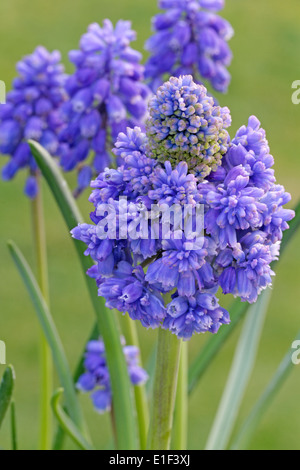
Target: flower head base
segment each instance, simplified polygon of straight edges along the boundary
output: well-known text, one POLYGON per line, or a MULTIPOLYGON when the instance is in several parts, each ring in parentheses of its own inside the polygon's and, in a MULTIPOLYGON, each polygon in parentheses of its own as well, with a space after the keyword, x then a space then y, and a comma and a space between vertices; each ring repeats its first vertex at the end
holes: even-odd
POLYGON ((105 20, 102 27, 96 23, 90 25, 87 33, 82 36, 80 43, 80 50, 70 51, 70 60, 74 63, 76 70, 74 74, 70 76, 66 84, 66 90, 69 96, 69 100, 61 111, 66 124, 60 136, 60 150, 61 164, 65 171, 69 171, 77 167, 79 169, 78 190, 83 190, 89 183, 88 174, 84 163, 92 153, 93 159, 90 168, 90 176, 104 170, 111 162, 111 148, 119 133, 126 130, 127 126, 142 125, 147 109, 147 97, 150 90, 142 83, 144 67, 140 64, 141 55, 130 47, 130 42, 135 39, 136 34, 131 28, 130 22, 124 21, 119 21, 114 28, 110 20, 105 20))
POLYGON ((66 98, 63 88, 66 77, 64 73, 64 68, 60 63, 61 56, 58 50, 50 53, 43 47, 37 47, 34 53, 25 57, 16 65, 19 76, 13 82, 13 90, 7 94, 7 104, 0 105, 0 152, 11 157, 9 161, 2 170, 2 179, 11 180, 20 169, 27 168, 32 175, 28 177, 25 187, 25 193, 29 198, 34 198, 38 191, 36 180, 34 176, 37 171, 37 167, 28 145, 24 140, 33 139, 42 144, 53 157, 56 153, 58 148, 57 134, 62 126, 62 122, 57 111, 66 98))
MULTIPOLYGON (((91 395, 92 401, 96 410, 101 414, 111 409, 112 397, 110 382, 110 377, 105 354, 105 349, 103 341, 100 339, 91 341, 87 344, 84 363, 85 373, 81 375, 77 383, 77 388, 84 392, 93 392, 91 395)), ((139 366, 139 351, 137 347, 124 345, 123 349, 127 364, 129 376, 133 385, 140 385, 145 383, 148 378, 146 371, 139 366)))
POLYGON ((208 96, 205 87, 194 83, 191 75, 177 78, 173 77, 157 90, 157 94, 150 100, 150 117, 147 123, 147 133, 151 150, 154 158, 156 158, 161 162, 168 160, 174 165, 180 161, 186 161, 190 172, 194 173, 201 178, 206 177, 212 171, 216 171, 221 164, 223 155, 227 152, 229 144, 229 136, 226 128, 230 126, 231 120, 228 108, 223 108, 214 105, 214 99, 208 96))
POLYGON ((233 35, 233 30, 230 24, 214 12, 224 8, 224 0, 159 0, 159 6, 166 11, 155 16, 152 23, 155 34, 146 41, 146 47, 150 52, 150 57, 146 64, 146 77, 149 81, 151 88, 155 92, 162 82, 172 76, 191 74, 197 83, 201 83, 205 80, 209 81, 213 88, 220 92, 226 92, 231 77, 226 67, 231 64, 232 54, 227 43, 233 35))

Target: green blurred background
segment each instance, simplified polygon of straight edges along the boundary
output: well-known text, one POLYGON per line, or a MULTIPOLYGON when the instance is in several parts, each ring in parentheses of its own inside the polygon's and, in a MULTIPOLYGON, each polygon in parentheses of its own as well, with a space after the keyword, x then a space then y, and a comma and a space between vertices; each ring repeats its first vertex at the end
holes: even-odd
MULTIPOLYGON (((218 97, 221 104, 229 106, 233 119, 231 135, 253 114, 258 116, 267 132, 272 154, 275 158, 277 179, 292 194, 294 206, 300 195, 299 173, 300 167, 300 106, 291 104, 292 82, 300 78, 300 4, 298 0, 226 0, 226 8, 222 14, 234 27, 235 35, 230 43, 234 57, 231 68, 232 82, 227 95, 218 97)), ((16 401, 19 441, 21 449, 35 449, 38 441, 38 406, 39 370, 38 365, 39 328, 31 304, 6 249, 6 240, 11 239, 16 241, 30 261, 34 264, 34 254, 32 244, 30 203, 22 193, 25 174, 19 174, 12 183, 0 182, 1 225, 0 238, 0 339, 7 343, 7 361, 15 366, 17 377, 16 401)), ((68 71, 73 71, 68 64, 68 51, 78 47, 79 39, 91 22, 101 22, 105 17, 112 20, 131 19, 139 37, 134 46, 141 51, 145 40, 149 37, 151 25, 150 19, 157 11, 156 0, 26 0, 0 0, 0 79, 5 81, 8 91, 15 72, 15 63, 24 55, 32 52, 37 45, 42 44, 51 50, 60 49, 68 71)), ((93 322, 93 314, 77 259, 68 233, 46 186, 44 186, 52 311, 65 346, 70 363, 74 366, 93 322)), ((245 417, 251 406, 269 380, 300 327, 299 290, 299 245, 300 237, 299 233, 288 248, 278 268, 274 290, 254 372, 242 407, 238 423, 245 417)), ((294 371, 263 420, 252 443, 252 449, 300 449, 299 367, 294 371)), ((189 408, 189 449, 202 449, 220 399, 239 333, 238 328, 193 394, 189 408)), ((98 416, 93 410, 88 397, 83 396, 81 400, 85 409, 96 445, 104 449, 109 439, 109 421, 107 416, 98 416)), ((146 361, 157 333, 139 328, 142 339, 142 356, 146 361)), ((207 339, 207 335, 194 337, 190 343, 190 359, 195 356, 207 339)), ((7 419, 0 432, 0 447, 9 447, 9 427, 7 419)), ((90 208, 86 192, 78 202, 87 219, 90 208)), ((228 305, 231 299, 226 298, 223 305, 228 305)), ((1 376, 5 366, 0 366, 1 376)), ((1 167, 7 159, 2 158, 1 167)))

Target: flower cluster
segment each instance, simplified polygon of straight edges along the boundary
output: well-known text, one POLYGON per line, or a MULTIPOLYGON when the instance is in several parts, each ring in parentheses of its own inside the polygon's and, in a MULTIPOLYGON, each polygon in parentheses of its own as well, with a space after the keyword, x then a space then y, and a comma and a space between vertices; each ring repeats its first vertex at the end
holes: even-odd
POLYGON ((158 89, 157 94, 150 100, 150 115, 147 132, 151 149, 154 157, 163 162, 167 158, 173 163, 179 160, 187 161, 190 170, 202 178, 206 177, 211 171, 215 171, 222 161, 222 157, 227 151, 229 144, 229 135, 226 129, 231 123, 231 117, 228 108, 223 108, 214 105, 214 100, 207 95, 205 88, 194 83, 191 75, 177 78, 173 77, 158 89))
POLYGON ((68 78, 65 87, 69 97, 62 109, 62 116, 66 124, 60 135, 61 144, 59 149, 61 165, 66 172, 78 167, 78 191, 83 190, 90 182, 94 170, 97 174, 108 166, 111 162, 110 149, 119 132, 124 131, 127 126, 142 125, 147 108, 147 98, 149 91, 146 85, 142 83, 144 68, 140 63, 141 54, 130 47, 130 42, 135 39, 136 34, 131 28, 130 22, 124 21, 118 21, 115 28, 109 20, 105 20, 102 27, 96 23, 90 25, 86 34, 82 36, 80 43, 80 50, 71 51, 69 55, 70 60, 75 66, 75 73, 68 78), (93 154, 92 164, 83 164, 93 154))
MULTIPOLYGON (((98 340, 92 340, 87 344, 84 362, 85 371, 80 377, 77 383, 77 387, 80 391, 87 392, 92 392, 91 397, 94 407, 100 414, 110 410, 112 401, 111 389, 109 372, 106 360, 104 342, 100 339, 98 340)), ((139 366, 139 351, 137 347, 124 345, 123 348, 124 353, 127 364, 129 376, 133 385, 140 385, 145 383, 148 378, 146 371, 139 366)))
MULTIPOLYGON (((87 273, 97 281, 99 295, 104 296, 108 307, 115 308, 150 328, 162 327, 168 329, 179 337, 188 340, 194 333, 217 332, 220 326, 230 321, 228 312, 221 307, 216 295, 219 288, 250 303, 255 302, 261 291, 271 285, 273 273, 271 263, 278 258, 283 231, 287 229, 294 212, 283 207, 291 198, 275 180, 272 158, 265 133, 256 117, 250 117, 247 126, 241 127, 231 142, 227 133, 223 154, 206 177, 189 167, 190 159, 195 157, 192 143, 185 148, 185 161, 177 146, 177 135, 189 136, 190 131, 160 124, 159 114, 151 111, 160 107, 162 116, 169 112, 175 119, 186 109, 189 101, 196 110, 200 122, 204 122, 211 104, 204 87, 193 83, 191 77, 173 78, 159 89, 153 100, 145 134, 137 127, 119 135, 114 151, 124 161, 117 169, 106 169, 91 185, 93 189, 90 199, 96 209, 91 214, 92 224, 80 225, 72 230, 72 235, 87 245, 86 255, 90 255, 95 263, 87 273), (164 139, 154 140, 154 126, 164 134, 164 139), (171 150, 168 142, 170 138, 174 142, 171 150)), ((222 126, 211 126, 205 150, 210 155, 224 131, 222 126)), ((230 121, 228 109, 222 123, 230 121)), ((203 154, 197 156, 201 166, 204 158, 203 154)), ((219 115, 224 116, 226 112, 218 110, 219 115)), ((199 131, 198 138, 206 138, 199 131)))
POLYGON ((36 179, 37 167, 26 140, 34 139, 47 149, 52 156, 56 154, 58 147, 57 135, 62 125, 58 109, 65 100, 64 83, 66 78, 63 67, 60 63, 60 53, 56 51, 50 53, 43 47, 38 47, 31 55, 27 56, 17 64, 18 77, 13 80, 13 89, 7 95, 7 104, 0 105, 0 152, 11 157, 9 161, 2 170, 2 178, 10 181, 21 168, 28 168, 30 173, 25 186, 25 194, 31 198, 35 197, 38 189, 36 179))
POLYGON ((219 283, 225 293, 231 293, 245 301, 255 302, 260 292, 272 283, 271 278, 274 274, 270 266, 271 262, 278 258, 281 239, 284 230, 288 229, 288 223, 294 216, 294 211, 282 207, 291 200, 290 194, 285 191, 283 186, 276 184, 273 167, 274 160, 271 154, 265 132, 260 126, 260 121, 254 116, 250 116, 247 126, 242 126, 238 131, 230 146, 229 150, 223 160, 224 179, 213 182, 214 176, 210 175, 212 182, 204 182, 199 185, 199 189, 202 194, 202 200, 206 205, 205 228, 207 233, 217 240, 221 250, 215 261, 215 268, 220 274, 219 283))
POLYGON ((146 49, 150 51, 150 57, 146 64, 146 77, 150 82, 154 93, 164 80, 172 75, 177 76, 189 74, 193 75, 195 80, 200 83, 204 80, 209 81, 213 88, 220 92, 225 92, 230 82, 230 75, 226 67, 231 64, 232 54, 227 42, 231 39, 233 32, 231 25, 225 20, 215 13, 224 7, 224 0, 159 0, 159 6, 166 11, 153 17, 153 28, 155 33, 146 43, 146 49))

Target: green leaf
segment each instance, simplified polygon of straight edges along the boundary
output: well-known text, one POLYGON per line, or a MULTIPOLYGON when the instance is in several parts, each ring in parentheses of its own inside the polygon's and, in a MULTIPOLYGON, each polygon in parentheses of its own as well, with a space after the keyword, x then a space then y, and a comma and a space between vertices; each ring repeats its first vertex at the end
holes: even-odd
MULTIPOLYGON (((107 361, 110 373, 112 391, 118 443, 118 449, 137 449, 137 432, 135 414, 131 411, 134 409, 132 389, 128 374, 127 367, 120 338, 120 333, 115 313, 105 308, 104 299, 98 296, 94 280, 87 276, 86 273, 91 264, 91 258, 84 256, 84 246, 82 242, 73 239, 79 258, 87 285, 89 293, 96 315, 99 331, 104 341, 107 361)), ((83 219, 78 209, 75 201, 67 184, 53 159, 44 148, 34 141, 29 141, 32 153, 55 198, 69 230, 73 229, 77 224, 82 223, 83 219)))
POLYGON ((284 232, 283 238, 280 251, 281 255, 288 245, 288 244, 293 237, 296 233, 300 225, 300 202, 299 200, 295 209, 295 217, 289 223, 289 229, 284 232))
POLYGON ((150 397, 152 393, 153 389, 155 372, 157 357, 157 342, 156 340, 153 346, 152 344, 152 349, 150 352, 149 358, 148 358, 146 366, 146 370, 148 374, 149 378, 146 384, 146 389, 148 397, 150 397))
POLYGON ((66 405, 69 413, 73 420, 80 429, 85 432, 82 414, 79 405, 72 377, 65 354, 64 350, 49 309, 42 295, 35 278, 27 262, 21 252, 13 242, 9 242, 8 247, 11 255, 15 263, 31 299, 44 334, 51 349, 54 363, 61 383, 65 389, 66 405))
POLYGON ((245 315, 250 305, 237 299, 233 303, 231 308, 229 309, 231 321, 230 325, 225 325, 221 327, 217 334, 211 336, 190 367, 188 377, 188 388, 190 394, 193 391, 199 381, 207 369, 213 359, 220 350, 226 341, 240 321, 245 315))
MULTIPOLYGON (((85 372, 84 363, 84 357, 86 345, 89 341, 99 339, 99 333, 97 324, 95 324, 90 334, 84 344, 84 349, 81 354, 79 358, 78 362, 75 368, 75 372, 73 374, 73 381, 76 385, 80 376, 85 372)), ((63 446, 64 442, 65 433, 59 425, 56 430, 53 442, 53 450, 61 450, 63 446)), ((68 411, 64 409, 66 412, 68 411)), ((77 393, 77 388, 76 391, 77 393)))
POLYGON ((15 375, 13 367, 10 365, 5 369, 0 386, 0 428, 10 404, 12 397, 13 391, 14 389, 15 375))
POLYGON ((95 450, 91 445, 85 438, 75 424, 65 412, 59 403, 60 399, 63 394, 64 390, 59 388, 54 394, 51 401, 52 408, 55 415, 61 427, 70 437, 80 449, 85 450, 95 450))
POLYGON ((206 446, 206 450, 223 450, 227 447, 244 394, 254 365, 260 339, 272 289, 266 289, 259 297, 256 303, 251 306, 249 310, 238 342, 229 376, 222 397, 206 446))
MULTIPOLYGON (((295 366, 292 360, 292 353, 290 348, 286 355, 283 359, 274 375, 264 391, 254 406, 246 419, 234 438, 231 448, 235 450, 240 449, 246 449, 248 446, 261 420, 286 381, 289 375, 295 366)), ((294 341, 300 341, 300 331, 294 341)))
MULTIPOLYGON (((242 302, 237 298, 232 304, 232 305, 229 309, 231 320, 230 326, 223 326, 216 335, 211 336, 190 367, 189 372, 189 384, 188 388, 190 394, 194 389, 204 374, 211 362, 233 332, 240 321, 245 315, 250 306, 247 302, 242 302)), ((283 254, 289 243, 296 233, 300 225, 300 203, 299 201, 295 209, 295 217, 289 224, 290 228, 284 232, 280 253, 280 259, 272 263, 272 269, 275 269, 283 254)))

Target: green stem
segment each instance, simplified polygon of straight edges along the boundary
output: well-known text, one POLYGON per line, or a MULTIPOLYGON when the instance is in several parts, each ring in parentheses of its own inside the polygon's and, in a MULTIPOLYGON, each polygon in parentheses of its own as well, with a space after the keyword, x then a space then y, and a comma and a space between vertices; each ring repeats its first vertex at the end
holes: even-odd
MULTIPOLYGON (((40 450, 47 450, 51 449, 51 426, 52 416, 50 404, 52 395, 52 365, 51 352, 43 333, 41 333, 40 342, 41 393, 40 400, 40 450)), ((43 296, 47 304, 49 305, 48 273, 45 229, 41 186, 38 180, 39 191, 37 196, 32 202, 33 235, 34 235, 37 269, 37 280, 43 296)))
POLYGON ((178 374, 181 342, 176 336, 169 331, 160 328, 158 332, 158 345, 156 371, 152 401, 152 409, 149 436, 148 445, 148 449, 153 450, 169 450, 172 426, 178 374))
MULTIPOLYGON (((134 386, 135 402, 138 421, 138 425, 140 442, 140 449, 145 451, 147 444, 147 436, 149 424, 149 414, 148 403, 145 385, 134 386)), ((136 326, 127 313, 122 319, 121 324, 121 328, 124 334, 126 341, 127 345, 134 345, 140 349, 138 336, 136 326)), ((141 359, 138 365, 142 366, 141 359)))
POLYGON ((12 450, 14 451, 18 450, 17 437, 16 422, 15 405, 14 400, 12 400, 11 405, 11 434, 12 450))
POLYGON ((117 435, 116 422, 114 409, 113 404, 111 408, 110 415, 111 425, 113 438, 112 439, 114 449, 117 449, 117 435))
POLYGON ((187 435, 188 413, 188 343, 183 341, 181 348, 180 361, 179 366, 178 381, 175 405, 174 423, 173 428, 172 446, 172 450, 186 450, 187 446, 187 435))

